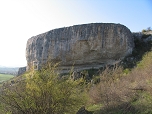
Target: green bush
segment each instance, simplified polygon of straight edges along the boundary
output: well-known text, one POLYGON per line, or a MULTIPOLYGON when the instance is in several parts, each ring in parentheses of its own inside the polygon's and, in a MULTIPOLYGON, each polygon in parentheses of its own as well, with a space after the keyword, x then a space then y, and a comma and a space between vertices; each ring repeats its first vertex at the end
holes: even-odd
POLYGON ((3 92, 0 98, 0 102, 1 101, 4 108, 4 112, 10 112, 13 114, 65 114, 77 113, 76 112, 81 106, 85 104, 86 98, 85 94, 84 94, 82 89, 79 84, 79 81, 65 80, 61 80, 63 79, 59 78, 56 72, 56 67, 49 66, 49 67, 41 69, 40 71, 32 71, 26 74, 26 80, 23 81, 18 83, 18 84, 11 87, 4 91, 3 92))
POLYGON ((145 28, 144 30, 143 28, 142 33, 146 32, 145 28))

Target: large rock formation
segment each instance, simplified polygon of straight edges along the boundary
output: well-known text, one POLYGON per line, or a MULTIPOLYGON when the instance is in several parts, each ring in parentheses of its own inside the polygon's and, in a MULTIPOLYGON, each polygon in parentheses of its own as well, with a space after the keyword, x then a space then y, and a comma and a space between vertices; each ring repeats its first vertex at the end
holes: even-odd
POLYGON ((106 64, 112 64, 116 61, 120 59, 121 59, 127 55, 132 53, 132 48, 133 50, 134 44, 132 34, 128 28, 123 25, 119 24, 107 23, 92 23, 90 24, 76 25, 68 27, 61 28, 48 31, 48 32, 35 36, 34 36, 28 40, 26 49, 27 69, 28 69, 33 66, 33 63, 38 65, 35 67, 37 68, 47 61, 48 59, 55 62, 60 62, 60 66, 64 68, 64 69, 69 68, 74 65, 75 68, 81 68, 100 67, 106 64))

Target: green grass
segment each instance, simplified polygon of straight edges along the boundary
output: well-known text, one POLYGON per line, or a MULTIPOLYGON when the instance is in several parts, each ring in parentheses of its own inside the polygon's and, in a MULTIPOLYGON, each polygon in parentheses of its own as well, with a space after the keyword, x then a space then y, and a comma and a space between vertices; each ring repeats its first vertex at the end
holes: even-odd
POLYGON ((13 75, 5 74, 0 74, 0 83, 3 83, 1 82, 6 81, 14 77, 13 75))
POLYGON ((87 106, 87 110, 93 112, 93 114, 99 114, 100 113, 100 109, 104 106, 101 104, 94 104, 92 105, 88 107, 87 106))

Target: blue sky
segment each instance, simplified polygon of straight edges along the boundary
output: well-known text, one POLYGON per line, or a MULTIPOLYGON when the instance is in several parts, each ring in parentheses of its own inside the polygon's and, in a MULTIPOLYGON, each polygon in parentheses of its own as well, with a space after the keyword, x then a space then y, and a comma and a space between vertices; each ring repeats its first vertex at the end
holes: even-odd
POLYGON ((26 66, 26 52, 25 54, 26 44, 27 40, 31 37, 50 30, 52 29, 80 24, 89 23, 96 23, 100 22, 105 23, 118 23, 122 24, 126 26, 133 32, 138 32, 143 30, 141 29, 145 29, 148 27, 152 27, 152 0, 1 0, 0 3, 0 33, 0 65, 5 66, 26 66))

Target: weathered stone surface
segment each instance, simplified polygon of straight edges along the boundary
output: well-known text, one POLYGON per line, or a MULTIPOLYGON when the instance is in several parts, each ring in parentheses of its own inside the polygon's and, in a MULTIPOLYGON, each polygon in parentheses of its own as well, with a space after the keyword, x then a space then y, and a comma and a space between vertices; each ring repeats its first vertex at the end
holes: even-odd
POLYGON ((28 69, 33 65, 33 61, 37 62, 39 67, 42 63, 45 63, 48 59, 53 61, 56 62, 60 62, 60 65, 65 69, 71 68, 73 65, 78 68, 102 67, 105 64, 113 64, 116 60, 121 59, 127 55, 132 53, 132 48, 133 50, 134 44, 132 34, 128 28, 123 25, 119 24, 107 23, 90 23, 92 24, 75 25, 70 27, 66 27, 52 30, 42 34, 33 37, 28 40, 26 49, 27 69, 28 69))
POLYGON ((26 71, 26 67, 20 67, 18 71, 17 76, 21 75, 26 71))
POLYGON ((135 32, 131 34, 133 34, 135 41, 136 39, 146 42, 152 41, 152 30, 144 32, 135 32))

